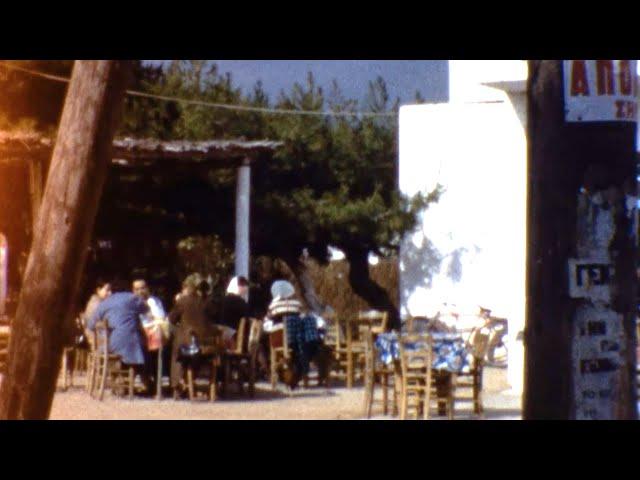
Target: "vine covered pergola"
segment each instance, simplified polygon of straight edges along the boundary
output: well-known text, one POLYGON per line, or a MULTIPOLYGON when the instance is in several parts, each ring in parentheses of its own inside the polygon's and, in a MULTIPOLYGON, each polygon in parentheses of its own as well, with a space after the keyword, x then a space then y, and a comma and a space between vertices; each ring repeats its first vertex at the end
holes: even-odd
MULTIPOLYGON (((144 233, 147 237, 167 233, 172 241, 182 235, 207 231, 209 226, 190 221, 180 211, 165 206, 178 202, 192 206, 204 214, 198 217, 214 222, 216 209, 215 198, 209 197, 210 204, 199 202, 197 191, 191 199, 189 189, 184 189, 178 194, 164 189, 162 179, 207 177, 212 171, 226 170, 235 174, 236 180, 235 205, 235 274, 248 275, 250 250, 249 234, 250 216, 251 166, 255 161, 269 161, 282 143, 273 141, 214 140, 208 141, 165 141, 145 139, 121 138, 114 140, 110 174, 101 205, 94 234, 96 249, 101 245, 109 245, 112 238, 122 238, 131 233, 131 240, 123 248, 135 248, 140 234, 144 233), (142 208, 137 200, 147 200, 142 208)), ((0 232, 6 236, 10 253, 7 272, 9 286, 19 289, 22 264, 27 254, 44 187, 54 143, 53 137, 31 132, 0 132, 0 232)))

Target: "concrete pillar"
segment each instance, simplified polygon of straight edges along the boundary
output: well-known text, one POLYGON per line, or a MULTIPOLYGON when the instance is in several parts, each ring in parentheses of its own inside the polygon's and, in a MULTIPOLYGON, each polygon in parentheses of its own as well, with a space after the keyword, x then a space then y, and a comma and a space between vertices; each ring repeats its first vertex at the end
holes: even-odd
POLYGON ((249 278, 249 261, 250 257, 249 238, 250 232, 249 228, 250 222, 250 185, 251 175, 250 160, 246 158, 238 169, 237 176, 236 203, 236 226, 235 249, 235 273, 249 278))

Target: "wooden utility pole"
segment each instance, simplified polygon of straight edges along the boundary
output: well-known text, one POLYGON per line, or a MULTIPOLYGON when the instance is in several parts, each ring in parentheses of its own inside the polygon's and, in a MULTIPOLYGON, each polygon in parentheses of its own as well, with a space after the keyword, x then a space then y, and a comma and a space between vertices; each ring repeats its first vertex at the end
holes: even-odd
POLYGON ((529 162, 528 167, 528 218, 526 355, 523 415, 524 419, 637 419, 635 383, 636 246, 637 240, 636 142, 637 95, 635 61, 577 61, 533 61, 529 62, 528 113, 529 162))
POLYGON ((0 390, 0 419, 46 419, 49 415, 60 367, 64 336, 75 312, 71 311, 86 258, 86 254, 111 156, 111 149, 116 122, 120 118, 124 90, 130 69, 129 62, 113 61, 76 61, 64 106, 46 185, 39 212, 16 315, 12 325, 8 369, 0 390))

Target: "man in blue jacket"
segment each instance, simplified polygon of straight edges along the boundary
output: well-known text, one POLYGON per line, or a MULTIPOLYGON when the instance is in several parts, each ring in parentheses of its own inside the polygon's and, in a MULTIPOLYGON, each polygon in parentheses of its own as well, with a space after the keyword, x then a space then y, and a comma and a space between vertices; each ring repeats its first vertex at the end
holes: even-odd
MULTIPOLYGON (((146 343, 140 316, 146 314, 149 310, 147 303, 139 296, 129 292, 118 291, 100 303, 88 322, 88 328, 93 331, 97 322, 106 320, 109 332, 109 352, 120 356, 123 364, 136 367, 137 372, 144 376, 145 353, 146 343)), ((146 384, 149 379, 143 378, 146 384)))

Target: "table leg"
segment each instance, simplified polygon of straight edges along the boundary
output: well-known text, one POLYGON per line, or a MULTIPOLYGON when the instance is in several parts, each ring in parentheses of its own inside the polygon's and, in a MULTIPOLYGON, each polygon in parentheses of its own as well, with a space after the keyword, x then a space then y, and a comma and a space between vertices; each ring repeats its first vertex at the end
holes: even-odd
POLYGON ((161 343, 158 352, 158 356, 157 375, 156 379, 157 387, 156 399, 161 401, 162 395, 162 381, 163 359, 163 348, 161 343))

